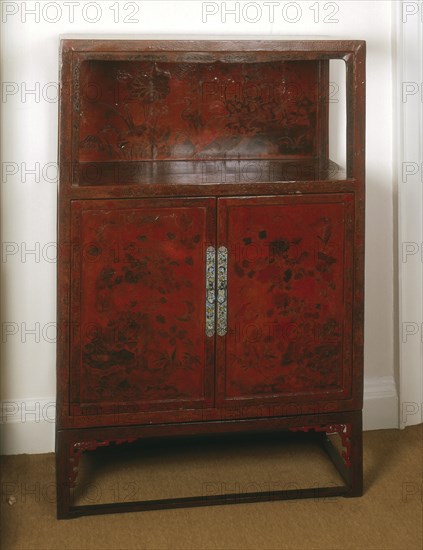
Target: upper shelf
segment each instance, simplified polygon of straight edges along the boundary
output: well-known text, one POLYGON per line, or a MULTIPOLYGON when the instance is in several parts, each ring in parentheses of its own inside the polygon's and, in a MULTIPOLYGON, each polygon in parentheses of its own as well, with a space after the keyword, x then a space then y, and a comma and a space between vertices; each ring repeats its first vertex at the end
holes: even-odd
POLYGON ((244 54, 242 63, 230 58, 210 60, 210 56, 193 55, 184 62, 149 53, 139 60, 86 60, 81 63, 78 76, 79 112, 77 154, 79 162, 202 160, 219 159, 229 160, 252 159, 322 158, 327 156, 328 111, 327 106, 328 78, 328 63, 324 61, 291 61, 277 60, 257 61, 257 56, 244 54))
POLYGON ((334 180, 346 180, 346 171, 331 160, 324 165, 317 160, 301 159, 285 159, 251 160, 165 161, 111 162, 95 162, 79 163, 73 177, 79 186, 144 185, 160 184, 167 185, 189 185, 239 183, 243 184, 262 183, 274 183, 334 180))
POLYGON ((365 44, 360 41, 310 41, 305 40, 245 41, 84 40, 75 38, 61 41, 60 139, 59 148, 61 186, 111 186, 115 185, 289 182, 354 179, 364 180, 364 154, 365 132, 364 116, 365 44), (345 91, 343 109, 345 124, 333 124, 334 102, 329 75, 332 60, 343 60, 345 67, 345 91), (329 160, 329 117, 331 121, 331 153, 339 162, 346 165, 346 173, 329 160), (339 142, 344 148, 341 155, 333 144, 339 142))

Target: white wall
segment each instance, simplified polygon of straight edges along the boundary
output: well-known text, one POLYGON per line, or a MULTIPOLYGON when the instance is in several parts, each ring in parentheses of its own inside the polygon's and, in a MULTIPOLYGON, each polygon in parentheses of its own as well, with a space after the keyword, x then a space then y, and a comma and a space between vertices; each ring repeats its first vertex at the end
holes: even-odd
POLYGON ((397 123, 395 148, 398 156, 397 168, 398 214, 399 302, 399 373, 400 427, 418 424, 423 422, 423 254, 423 73, 423 2, 418 5, 404 1, 396 4, 397 13, 395 17, 396 27, 395 40, 396 44, 397 102, 397 123))
POLYGON ((2 272, 2 363, 1 394, 3 417, 3 453, 50 452, 54 445, 52 416, 55 391, 55 354, 54 331, 56 294, 54 248, 51 244, 56 240, 56 195, 57 103, 55 99, 58 74, 58 56, 59 34, 125 34, 175 36, 190 34, 205 35, 298 35, 367 40, 367 204, 365 369, 366 387, 365 425, 369 428, 397 427, 397 402, 394 381, 394 306, 392 122, 393 118, 391 1, 359 1, 319 2, 319 11, 310 9, 316 2, 274 2, 274 16, 264 2, 249 2, 249 9, 245 11, 246 2, 240 2, 240 20, 236 23, 234 15, 224 14, 224 8, 233 8, 234 2, 164 1, 120 2, 120 14, 110 8, 117 2, 102 1, 97 3, 79 0, 74 2, 2 2, 2 78, 3 84, 2 123, 2 239, 3 243, 2 272), (131 17, 137 22, 125 22, 122 18, 130 16, 132 5, 140 10, 131 17), (39 16, 24 13, 24 5, 38 9, 39 16), (74 6, 73 22, 66 5, 74 6), (35 88, 39 97, 27 93, 35 88), (98 23, 90 22, 98 15, 98 23))

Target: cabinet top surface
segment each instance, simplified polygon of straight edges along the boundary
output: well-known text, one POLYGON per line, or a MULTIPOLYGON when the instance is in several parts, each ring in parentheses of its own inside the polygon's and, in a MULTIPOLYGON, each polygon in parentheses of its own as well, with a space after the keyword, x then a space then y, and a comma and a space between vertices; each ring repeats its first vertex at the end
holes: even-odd
POLYGON ((148 50, 167 50, 196 51, 200 50, 217 51, 234 51, 238 50, 247 51, 293 51, 350 52, 365 47, 365 41, 345 39, 341 40, 310 36, 260 36, 256 35, 250 36, 225 36, 171 35, 167 36, 155 35, 63 35, 60 37, 62 50, 87 51, 105 50, 114 51, 129 51, 144 48, 148 50))

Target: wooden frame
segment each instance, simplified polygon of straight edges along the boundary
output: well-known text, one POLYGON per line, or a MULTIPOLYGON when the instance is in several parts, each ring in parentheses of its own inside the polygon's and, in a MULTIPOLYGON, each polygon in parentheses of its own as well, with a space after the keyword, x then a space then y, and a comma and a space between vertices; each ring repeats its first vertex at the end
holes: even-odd
MULTIPOLYGON (((147 436, 162 437, 179 435, 290 429, 312 429, 346 480, 345 486, 319 489, 318 496, 340 495, 359 496, 362 492, 361 414, 363 394, 364 255, 364 228, 365 72, 365 43, 361 41, 318 40, 232 41, 169 41, 65 39, 61 45, 61 83, 59 142, 60 172, 58 238, 61 253, 58 268, 58 314, 59 332, 57 358, 57 430, 56 434, 58 517, 63 518, 86 514, 240 502, 239 494, 108 505, 74 508, 70 502, 70 484, 75 478, 73 454, 96 446, 95 442, 122 441, 147 436), (83 415, 73 416, 69 386, 72 337, 71 292, 73 283, 72 262, 71 204, 76 201, 159 198, 243 197, 350 193, 354 203, 353 236, 354 255, 351 347, 351 392, 338 399, 292 397, 283 401, 274 399, 260 406, 254 405, 238 408, 212 407, 200 409, 149 412, 117 408, 111 425, 109 414, 83 415), (83 59, 136 60, 149 55, 159 55, 166 59, 172 56, 183 61, 198 56, 214 59, 224 56, 236 61, 252 56, 257 60, 313 61, 319 63, 326 80, 329 59, 342 59, 346 62, 347 88, 347 164, 345 173, 332 165, 327 157, 327 140, 320 139, 318 159, 256 159, 262 174, 253 181, 244 181, 231 173, 244 164, 242 159, 230 159, 216 169, 215 165, 209 170, 212 160, 178 161, 174 165, 155 160, 147 165, 142 162, 100 165, 101 176, 88 181, 86 165, 82 166, 76 157, 78 120, 76 116, 80 109, 79 71, 83 59), (333 425, 350 427, 350 466, 328 445, 324 433, 333 425), (287 165, 297 168, 295 177, 284 171, 287 165), (269 166, 276 171, 269 177, 269 166)), ((293 493, 285 491, 242 496, 242 502, 316 496, 316 488, 293 493)), ((327 133, 327 110, 322 116, 321 131, 327 133)))

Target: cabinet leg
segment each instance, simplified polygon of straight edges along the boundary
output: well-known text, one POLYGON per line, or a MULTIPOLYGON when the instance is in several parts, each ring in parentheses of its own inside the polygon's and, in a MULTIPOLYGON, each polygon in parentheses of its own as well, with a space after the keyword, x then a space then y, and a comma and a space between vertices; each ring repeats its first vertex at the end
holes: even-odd
POLYGON ((351 423, 351 447, 350 451, 351 455, 350 476, 349 491, 343 496, 348 497, 357 497, 362 496, 363 492, 363 449, 362 426, 362 412, 360 411, 354 415, 354 419, 351 423))
MULTIPOLYGON (((344 484, 328 487, 287 490, 246 494, 241 496, 237 493, 230 494, 164 499, 144 501, 86 505, 76 505, 72 499, 72 489, 76 484, 78 473, 79 460, 85 451, 93 451, 99 447, 133 442, 143 437, 146 427, 139 427, 125 437, 120 437, 120 430, 103 432, 100 439, 92 439, 91 433, 75 430, 58 430, 56 436, 57 519, 66 519, 83 515, 142 510, 150 510, 247 502, 332 496, 359 497, 363 492, 363 477, 362 418, 361 410, 341 416, 333 417, 328 420, 301 426, 289 427, 285 425, 283 429, 295 432, 313 432, 344 480, 344 484), (337 448, 330 439, 332 435, 339 435, 342 449, 337 448)), ((280 427, 276 418, 275 429, 280 427)))
POLYGON ((291 431, 300 431, 307 432, 312 430, 321 436, 321 444, 344 480, 346 490, 343 495, 346 497, 360 497, 363 493, 363 460, 362 437, 362 411, 356 411, 352 417, 346 422, 330 424, 314 425, 302 427, 290 428, 291 431), (333 444, 328 436, 338 434, 341 439, 342 450, 340 453, 333 444))
POLYGON ((69 517, 70 507, 70 496, 71 484, 69 478, 69 445, 64 434, 59 431, 56 434, 56 483, 57 505, 57 519, 64 519, 69 517))
POLYGON ((113 438, 113 440, 80 440, 80 438, 72 438, 68 433, 61 431, 57 431, 56 436, 56 468, 57 502, 57 515, 58 519, 65 519, 73 516, 72 512, 71 497, 71 489, 76 487, 80 459, 83 452, 88 451, 93 451, 99 447, 134 442, 138 438, 113 438))

